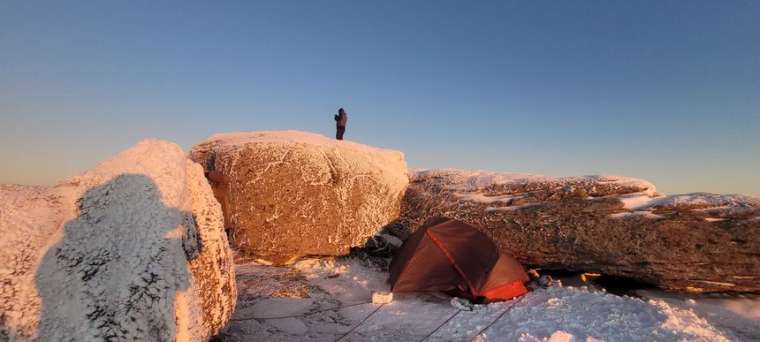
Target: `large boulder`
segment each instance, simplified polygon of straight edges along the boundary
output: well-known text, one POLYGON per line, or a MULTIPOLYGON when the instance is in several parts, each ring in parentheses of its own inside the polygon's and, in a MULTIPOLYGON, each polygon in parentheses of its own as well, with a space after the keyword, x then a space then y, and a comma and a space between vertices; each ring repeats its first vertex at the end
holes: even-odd
POLYGON ((224 230, 221 209, 204 177, 201 166, 189 160, 178 145, 158 140, 147 140, 99 165, 95 169, 51 187, 0 186, 0 340, 80 341, 103 340, 160 341, 206 341, 223 327, 230 317, 236 301, 236 287, 231 253, 224 230))
POLYGON ((349 252, 350 247, 362 244, 386 224, 398 217, 400 202, 408 182, 405 160, 401 152, 376 148, 347 141, 337 141, 317 134, 293 131, 231 133, 214 135, 192 148, 190 157, 205 166, 211 177, 215 193, 222 205, 233 246, 243 253, 276 263, 285 263, 306 255, 341 255, 349 252))
POLYGON ((631 178, 597 176, 556 178, 532 175, 448 170, 420 171, 413 176, 403 204, 400 223, 413 229, 430 216, 442 215, 458 219, 479 227, 496 241, 500 248, 526 264, 543 268, 601 272, 608 275, 630 278, 671 290, 700 292, 707 291, 760 291, 760 199, 741 195, 696 194, 665 196, 658 194, 651 183, 631 178))

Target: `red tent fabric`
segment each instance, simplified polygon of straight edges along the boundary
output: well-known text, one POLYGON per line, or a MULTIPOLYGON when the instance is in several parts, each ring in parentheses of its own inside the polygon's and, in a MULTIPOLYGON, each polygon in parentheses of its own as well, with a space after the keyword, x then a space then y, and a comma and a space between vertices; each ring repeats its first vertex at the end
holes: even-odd
POLYGON ((442 217, 430 219, 409 238, 390 265, 390 281, 392 292, 443 292, 477 301, 491 302, 510 299, 527 293, 524 283, 529 279, 522 266, 511 257, 500 253, 492 240, 477 229, 463 222, 442 217))

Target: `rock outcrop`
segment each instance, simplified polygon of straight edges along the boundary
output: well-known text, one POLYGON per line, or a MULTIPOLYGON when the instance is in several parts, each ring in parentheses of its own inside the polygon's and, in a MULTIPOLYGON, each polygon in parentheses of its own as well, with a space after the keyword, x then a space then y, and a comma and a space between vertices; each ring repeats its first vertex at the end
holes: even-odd
POLYGON ((214 191, 222 205, 233 246, 243 253, 276 263, 285 263, 306 255, 340 255, 349 253, 350 247, 360 245, 399 215, 401 198, 408 183, 405 160, 401 152, 375 148, 347 141, 338 141, 316 134, 292 131, 218 134, 193 147, 190 153, 191 158, 206 167, 206 171, 218 176, 211 177, 214 191))
POLYGON ((520 174, 506 174, 449 170, 420 171, 413 176, 403 204, 400 223, 413 229, 428 217, 442 215, 458 219, 479 227, 496 241, 502 250, 513 255, 524 264, 545 268, 601 272, 608 275, 632 278, 670 290, 699 292, 722 291, 760 291, 760 199, 741 195, 696 194, 665 196, 656 193, 652 183, 631 178, 598 176, 557 178, 520 174))
POLYGON ((231 253, 224 230, 221 209, 204 177, 201 166, 189 160, 177 144, 155 140, 147 140, 101 164, 93 170, 51 187, 0 186, 0 326, 0 340, 80 341, 93 340, 177 341, 206 341, 223 327, 230 317, 236 301, 236 287, 231 253))

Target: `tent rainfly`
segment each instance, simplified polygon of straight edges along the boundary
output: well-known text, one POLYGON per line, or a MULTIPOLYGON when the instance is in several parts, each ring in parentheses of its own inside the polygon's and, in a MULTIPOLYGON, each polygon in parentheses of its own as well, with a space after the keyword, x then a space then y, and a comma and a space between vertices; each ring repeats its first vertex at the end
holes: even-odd
POLYGON ((511 299, 526 294, 527 290, 524 285, 529 279, 523 268, 515 259, 500 252, 494 242, 487 236, 476 228, 460 221, 441 217, 437 217, 429 220, 409 238, 391 263, 389 281, 392 292, 444 292, 454 296, 467 298, 475 302, 491 302, 511 299))

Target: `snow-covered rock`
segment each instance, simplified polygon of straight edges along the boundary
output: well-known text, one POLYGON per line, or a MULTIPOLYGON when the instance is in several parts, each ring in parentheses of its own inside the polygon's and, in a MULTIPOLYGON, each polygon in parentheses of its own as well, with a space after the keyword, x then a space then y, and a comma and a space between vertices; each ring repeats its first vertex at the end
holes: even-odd
POLYGON ((599 272, 611 275, 633 278, 671 290, 688 291, 760 291, 760 220, 760 199, 738 195, 695 194, 666 196, 657 193, 653 184, 642 180, 613 176, 593 176, 558 178, 532 175, 450 170, 418 171, 412 178, 403 203, 401 223, 413 229, 430 216, 442 215, 458 219, 482 228, 504 250, 526 264, 539 267, 599 272))
POLYGON ((401 199, 408 182, 406 166, 402 152, 376 148, 347 141, 337 141, 317 134, 293 131, 231 133, 214 135, 191 149, 190 157, 220 176, 212 185, 225 213, 227 228, 231 229, 232 243, 238 250, 275 263, 285 263, 305 255, 339 255, 348 253, 350 247, 361 245, 383 226, 398 217, 401 199))
POLYGON ((236 302, 236 287, 231 251, 224 233, 221 209, 204 177, 202 167, 189 160, 178 145, 158 140, 146 140, 99 165, 95 169, 51 187, 0 186, 0 339, 16 340, 64 341, 106 340, 163 341, 204 341, 219 331, 229 319, 236 302))

